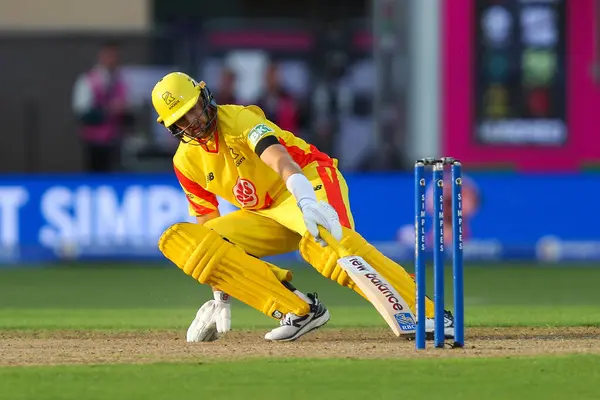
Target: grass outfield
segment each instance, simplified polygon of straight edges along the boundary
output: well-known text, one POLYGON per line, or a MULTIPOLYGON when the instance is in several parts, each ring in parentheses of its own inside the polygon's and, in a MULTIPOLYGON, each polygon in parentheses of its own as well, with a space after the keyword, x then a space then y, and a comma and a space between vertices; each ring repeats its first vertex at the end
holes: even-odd
MULTIPOLYGON (((186 328, 198 307, 210 297, 210 291, 175 268, 147 268, 127 266, 113 266, 109 268, 79 266, 75 267, 52 269, 0 270, 0 329, 181 329, 186 328)), ((465 292, 466 324, 470 326, 600 326, 600 292, 597 287, 600 277, 600 269, 585 267, 545 268, 522 265, 509 267, 467 267, 465 275, 465 292)), ((387 326, 375 310, 358 295, 326 279, 310 268, 295 268, 294 282, 300 290, 317 292, 332 314, 331 327, 360 327, 387 326)), ((263 328, 274 326, 271 319, 238 302, 233 309, 233 327, 244 329, 263 328)), ((446 283, 447 304, 451 309, 452 293, 451 282, 446 283)), ((449 268, 445 275, 451 277, 449 268)))
POLYGON ((597 384, 600 379, 600 356, 569 356, 563 357, 529 359, 411 360, 407 361, 371 360, 255 360, 232 363, 125 365, 38 368, 0 368, 0 393, 6 394, 6 399, 16 400, 35 399, 104 400, 184 399, 188 398, 207 399, 317 399, 460 399, 464 400, 499 399, 563 400, 567 398, 582 400, 599 398, 597 384))
MULTIPOLYGON (((243 305, 233 304, 233 328, 237 333, 220 342, 192 345, 183 343, 184 332, 200 304, 211 294, 175 268, 155 268, 127 265, 104 267, 83 265, 50 269, 0 270, 0 399, 172 399, 192 396, 206 399, 337 398, 394 398, 419 395, 435 399, 531 399, 598 398, 597 382, 600 377, 600 357, 596 343, 600 337, 600 293, 597 289, 600 269, 574 266, 547 268, 526 265, 467 267, 464 276, 468 350, 432 350, 417 355, 411 344, 395 342, 378 313, 359 296, 326 280, 310 268, 296 268, 294 282, 302 291, 317 291, 333 315, 328 328, 294 344, 266 344, 260 339, 264 331, 274 325, 274 321, 243 305), (38 366, 27 366, 27 358, 34 355, 38 366), (124 352, 138 352, 132 357, 119 356, 124 352), (153 357, 159 353, 170 358, 153 357)), ((451 306, 451 282, 447 282, 447 303, 451 306)))

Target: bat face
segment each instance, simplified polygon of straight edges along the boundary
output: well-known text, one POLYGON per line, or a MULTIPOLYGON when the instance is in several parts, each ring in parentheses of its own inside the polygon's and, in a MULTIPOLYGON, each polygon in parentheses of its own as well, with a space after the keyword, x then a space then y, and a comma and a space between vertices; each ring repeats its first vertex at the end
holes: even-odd
POLYGON ((346 272, 384 319, 396 336, 414 336, 416 332, 416 323, 414 315, 406 302, 394 288, 370 265, 360 256, 353 255, 346 249, 327 231, 323 228, 319 226, 319 232, 321 236, 333 250, 340 257, 337 261, 338 265, 346 272))
POLYGON ((361 257, 357 256, 348 256, 339 259, 338 263, 348 274, 355 283, 362 291, 388 324, 396 336, 411 335, 415 333, 416 329, 415 317, 405 301, 389 283, 370 265, 361 257))

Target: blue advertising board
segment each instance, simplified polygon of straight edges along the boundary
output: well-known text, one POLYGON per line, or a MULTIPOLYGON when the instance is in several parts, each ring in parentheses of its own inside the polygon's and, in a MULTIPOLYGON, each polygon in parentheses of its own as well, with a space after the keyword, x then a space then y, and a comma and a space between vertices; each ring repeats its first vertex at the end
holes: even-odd
MULTIPOLYGON (((0 264, 52 262, 67 259, 132 259, 136 260, 163 259, 156 247, 157 240, 165 228, 174 222, 189 220, 187 202, 174 176, 170 174, 76 175, 36 175, 2 176, 0 180, 0 264)), ((594 201, 600 197, 599 174, 551 175, 532 175, 505 173, 477 173, 465 177, 465 259, 505 260, 512 259, 558 261, 567 259, 600 260, 600 215, 594 201)), ((412 259, 414 251, 414 206, 412 173, 399 174, 348 174, 346 178, 350 189, 350 199, 357 230, 390 257, 398 259, 412 259)), ((229 213, 236 208, 221 200, 221 213, 229 213)))

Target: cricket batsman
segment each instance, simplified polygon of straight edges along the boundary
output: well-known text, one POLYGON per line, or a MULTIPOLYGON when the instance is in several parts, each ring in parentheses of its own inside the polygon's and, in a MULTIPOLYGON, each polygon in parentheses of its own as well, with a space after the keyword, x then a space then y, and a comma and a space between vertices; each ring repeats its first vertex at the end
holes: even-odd
MULTIPOLYGON (((292 341, 326 324, 330 318, 329 311, 315 294, 301 292, 292 285, 292 272, 262 260, 266 256, 276 255, 298 250, 304 259, 324 276, 366 297, 337 263, 338 256, 320 238, 318 225, 326 230, 353 254, 362 257, 382 275, 406 301, 414 314, 415 302, 415 282, 402 267, 386 257, 356 232, 348 198, 348 188, 335 160, 267 119, 258 106, 218 105, 204 82, 198 82, 186 74, 175 72, 163 77, 152 90, 152 101, 160 122, 181 142, 173 159, 175 173, 188 199, 190 211, 198 223, 181 222, 170 226, 159 239, 159 247, 163 255, 198 282, 212 286, 214 297, 200 308, 187 333, 187 341, 212 341, 230 331, 230 296, 281 322, 279 326, 267 333, 265 339, 273 341, 292 341), (216 196, 220 196, 241 209, 220 217, 216 196)), ((433 334, 433 302, 426 299, 427 333, 433 334)), ((453 318, 451 312, 445 311, 445 334, 450 339, 453 334, 453 318)))

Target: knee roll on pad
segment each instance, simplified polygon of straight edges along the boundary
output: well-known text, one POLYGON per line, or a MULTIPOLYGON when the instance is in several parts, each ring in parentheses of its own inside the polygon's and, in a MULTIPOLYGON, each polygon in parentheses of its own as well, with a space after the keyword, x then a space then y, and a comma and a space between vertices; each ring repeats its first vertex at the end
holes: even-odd
POLYGON ((299 315, 306 315, 309 311, 309 305, 287 289, 280 281, 273 271, 270 265, 245 253, 244 250, 224 240, 215 232, 198 224, 190 223, 178 223, 169 227, 163 234, 159 240, 159 248, 164 255, 186 273, 202 284, 208 284, 217 289, 225 292, 269 316, 278 319, 290 312, 299 315))
MULTIPOLYGON (((304 260, 311 264, 317 271, 327 278, 336 282, 340 285, 352 289, 364 298, 368 300, 364 294, 348 275, 345 270, 338 265, 337 261, 340 257, 329 247, 323 247, 314 241, 313 237, 308 232, 301 240, 299 246, 299 250, 304 260)), ((344 243, 344 239, 342 239, 342 244, 344 243)))

